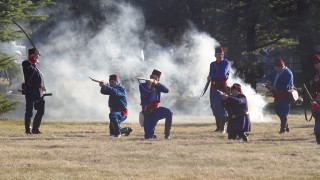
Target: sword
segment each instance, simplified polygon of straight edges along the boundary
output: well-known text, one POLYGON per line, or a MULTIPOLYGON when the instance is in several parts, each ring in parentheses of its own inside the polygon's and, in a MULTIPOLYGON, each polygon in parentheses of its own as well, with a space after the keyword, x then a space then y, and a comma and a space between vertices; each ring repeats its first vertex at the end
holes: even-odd
POLYGON ((207 82, 199 98, 200 100, 206 92, 210 83, 210 81, 207 81, 207 82))
MULTIPOLYGON (((19 27, 26 36, 34 48, 37 49, 31 39, 24 30, 18 23, 13 20, 10 20, 19 27)), ((39 57, 41 55, 39 51, 39 57)))
MULTIPOLYGON (((43 96, 52 96, 54 94, 50 93, 47 93, 43 94, 43 96)), ((19 92, 24 92, 20 89, 18 89, 19 92)))

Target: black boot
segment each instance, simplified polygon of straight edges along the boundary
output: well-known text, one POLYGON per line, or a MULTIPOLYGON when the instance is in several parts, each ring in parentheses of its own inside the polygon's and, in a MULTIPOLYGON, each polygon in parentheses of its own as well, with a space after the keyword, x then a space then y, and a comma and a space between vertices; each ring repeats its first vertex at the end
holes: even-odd
POLYGON ((37 113, 34 118, 32 132, 34 134, 41 134, 41 131, 39 129, 41 123, 42 117, 42 115, 40 115, 37 113))
POLYGON ((30 129, 31 119, 30 117, 26 117, 25 115, 25 133, 28 134, 32 134, 30 129))
POLYGON ((168 121, 170 120, 166 120, 165 123, 165 133, 164 131, 165 137, 166 139, 170 139, 170 134, 172 122, 172 120, 168 121))
POLYGON ((121 134, 125 134, 125 136, 129 136, 130 134, 133 130, 131 127, 124 127, 126 128, 121 128, 120 131, 121 134))
POLYGON ((114 130, 114 134, 116 134, 113 136, 117 137, 121 137, 121 134, 119 126, 117 122, 113 121, 111 121, 111 124, 114 130))
POLYGON ((281 127, 279 133, 282 134, 287 132, 286 129, 286 128, 290 129, 287 127, 287 118, 280 118, 281 122, 281 127))
POLYGON ((216 121, 216 125, 217 127, 215 131, 216 132, 220 131, 221 127, 221 121, 219 117, 215 117, 216 121))

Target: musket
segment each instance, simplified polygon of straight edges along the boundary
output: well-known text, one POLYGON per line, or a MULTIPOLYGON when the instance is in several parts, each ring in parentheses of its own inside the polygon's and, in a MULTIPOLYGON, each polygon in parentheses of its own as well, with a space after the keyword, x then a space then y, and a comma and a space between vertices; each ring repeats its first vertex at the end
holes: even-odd
POLYGON ((201 94, 200 95, 199 99, 201 99, 206 92, 210 83, 210 81, 207 81, 207 82, 201 94))
POLYGON ((93 78, 89 77, 92 81, 100 83, 104 81, 100 81, 93 78))
POLYGON ((307 104, 305 96, 307 94, 308 97, 310 101, 313 101, 313 99, 306 86, 305 85, 304 83, 303 86, 303 87, 305 91, 303 98, 303 100, 305 107, 305 119, 308 123, 309 122, 312 120, 313 115, 312 114, 309 120, 307 117, 307 104))
POLYGON ((135 77, 139 80, 152 81, 154 81, 154 79, 143 78, 141 77, 135 77))
POLYGON ((219 90, 215 90, 221 95, 224 95, 225 93, 219 90))
MULTIPOLYGON (((19 27, 26 36, 34 48, 37 49, 31 39, 24 30, 18 23, 13 20, 10 20, 19 27)), ((40 53, 39 54, 40 56, 40 53)))

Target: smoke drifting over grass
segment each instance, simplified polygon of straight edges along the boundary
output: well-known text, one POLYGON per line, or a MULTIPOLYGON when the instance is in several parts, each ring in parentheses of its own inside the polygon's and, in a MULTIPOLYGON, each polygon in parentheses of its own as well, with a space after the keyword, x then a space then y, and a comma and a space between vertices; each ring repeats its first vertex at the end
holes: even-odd
MULTIPOLYGON (((46 98, 46 119, 59 120, 67 119, 78 120, 108 120, 108 96, 101 95, 99 85, 88 78, 89 76, 100 80, 108 81, 109 74, 118 74, 120 82, 127 89, 129 114, 127 122, 138 122, 138 114, 140 110, 140 96, 136 76, 149 77, 153 69, 162 70, 161 82, 169 88, 170 92, 163 95, 161 105, 172 109, 175 115, 212 115, 209 100, 209 90, 203 99, 199 100, 198 98, 206 82, 210 63, 215 60, 214 49, 219 43, 207 34, 196 30, 190 26, 190 30, 185 33, 182 43, 178 45, 163 46, 154 41, 152 37, 160 36, 149 30, 145 29, 144 18, 141 10, 129 4, 119 3, 117 7, 117 14, 111 17, 107 24, 101 24, 102 30, 84 43, 84 39, 93 33, 88 29, 78 29, 82 27, 86 27, 87 19, 76 19, 71 16, 69 21, 60 22, 52 31, 49 37, 50 41, 38 46, 42 54, 40 59, 45 76, 47 92, 53 92, 53 97, 46 98)), ((266 103, 261 96, 256 94, 249 86, 244 84, 240 79, 235 77, 232 70, 228 84, 230 86, 235 82, 242 84, 244 92, 249 101, 251 119, 255 122, 268 121, 263 115, 262 111, 266 103)), ((207 121, 215 122, 213 117, 207 121)))

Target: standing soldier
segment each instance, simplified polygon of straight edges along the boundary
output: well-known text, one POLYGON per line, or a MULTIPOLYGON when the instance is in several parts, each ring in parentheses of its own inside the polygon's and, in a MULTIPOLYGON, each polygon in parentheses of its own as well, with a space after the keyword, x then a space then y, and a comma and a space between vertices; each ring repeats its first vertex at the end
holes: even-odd
POLYGON ((314 102, 312 99, 311 103, 312 107, 312 116, 314 117, 315 121, 314 132, 316 139, 317 143, 320 144, 320 93, 317 93, 315 100, 314 102))
POLYGON ((266 78, 267 80, 266 87, 273 93, 274 101, 274 105, 275 111, 279 118, 280 118, 281 122, 280 134, 284 133, 289 132, 289 130, 287 120, 288 115, 290 111, 290 104, 288 90, 292 89, 293 87, 293 75, 291 71, 285 66, 283 61, 281 58, 277 58, 274 62, 274 68, 275 70, 268 74, 266 78))
POLYGON ((168 88, 163 85, 164 84, 159 83, 161 74, 163 74, 161 72, 157 70, 153 70, 152 74, 150 75, 150 79, 154 80, 153 81, 147 80, 146 83, 141 83, 139 86, 140 93, 141 97, 141 100, 142 112, 144 116, 144 123, 145 139, 153 139, 158 137, 154 134, 154 133, 157 122, 161 119, 165 118, 165 129, 164 133, 166 139, 170 139, 170 133, 172 122, 172 113, 170 109, 163 107, 159 107, 161 97, 161 93, 167 93, 169 92, 168 88))
POLYGON ((229 118, 227 131, 228 135, 228 139, 235 139, 239 140, 241 138, 246 142, 250 141, 249 140, 247 136, 247 132, 250 132, 251 128, 251 124, 250 119, 248 112, 248 106, 246 97, 243 93, 241 89, 241 85, 236 83, 235 82, 231 88, 231 97, 226 94, 222 94, 222 98, 226 103, 228 107, 228 112, 229 118))
POLYGON ((24 76, 24 83, 23 92, 25 96, 26 101, 25 124, 25 134, 41 134, 41 131, 39 129, 43 115, 44 115, 45 108, 44 91, 45 91, 44 84, 44 78, 42 73, 40 67, 38 60, 40 54, 38 49, 34 48, 28 50, 28 60, 23 60, 22 64, 24 76), (33 107, 37 112, 33 121, 33 127, 31 132, 30 129, 31 119, 33 115, 33 107))
POLYGON ((126 92, 125 88, 121 85, 119 84, 117 75, 115 74, 109 76, 109 80, 110 86, 108 83, 100 82, 99 84, 101 88, 101 94, 108 95, 110 95, 108 103, 110 108, 110 113, 109 115, 110 123, 109 127, 110 131, 110 136, 121 137, 121 134, 125 134, 125 136, 129 136, 132 131, 132 127, 121 128, 121 123, 127 119, 128 112, 127 107, 127 99, 126 92))
POLYGON ((313 95, 318 94, 316 93, 320 92, 320 80, 319 82, 320 78, 320 57, 318 55, 314 55, 313 60, 312 58, 313 65, 315 69, 315 71, 313 79, 310 81, 311 91, 313 95))
POLYGON ((225 126, 227 119, 228 114, 224 107, 222 106, 221 99, 221 95, 216 91, 218 90, 224 92, 226 92, 227 88, 227 81, 229 76, 230 64, 228 60, 224 58, 224 54, 223 49, 222 47, 218 47, 215 49, 215 53, 216 61, 211 63, 210 66, 210 70, 209 74, 207 78, 208 81, 211 81, 210 98, 210 104, 214 117, 215 115, 217 129, 214 131, 218 132, 225 133, 225 126))

